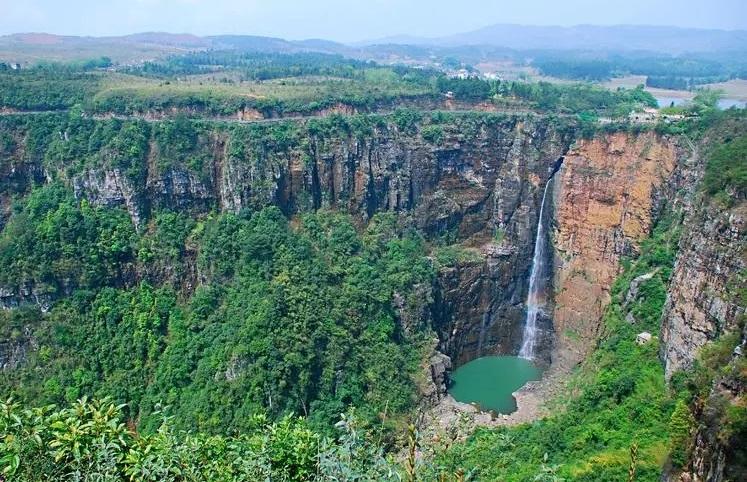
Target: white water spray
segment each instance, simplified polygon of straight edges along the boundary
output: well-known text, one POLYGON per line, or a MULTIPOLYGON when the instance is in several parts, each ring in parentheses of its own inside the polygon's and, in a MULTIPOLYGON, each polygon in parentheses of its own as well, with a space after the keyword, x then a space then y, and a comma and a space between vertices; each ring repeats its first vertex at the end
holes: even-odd
POLYGON ((534 359, 535 355, 535 348, 539 331, 537 324, 537 319, 544 303, 543 295, 544 289, 542 278, 545 268, 546 257, 545 255, 546 241, 544 217, 544 211, 547 194, 552 178, 552 176, 547 182, 543 193, 534 248, 534 252, 528 290, 527 301, 526 299, 527 312, 523 336, 523 340, 519 355, 520 357, 528 359, 534 359))

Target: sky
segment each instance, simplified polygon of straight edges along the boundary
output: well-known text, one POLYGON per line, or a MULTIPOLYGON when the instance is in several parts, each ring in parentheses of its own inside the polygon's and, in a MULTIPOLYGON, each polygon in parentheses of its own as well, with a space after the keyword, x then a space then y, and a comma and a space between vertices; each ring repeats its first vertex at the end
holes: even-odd
POLYGON ((621 24, 654 25, 747 30, 747 0, 437 0, 0 0, 0 34, 27 32, 44 32, 57 34, 102 36, 154 31, 203 35, 218 34, 240 34, 274 36, 289 39, 322 38, 346 42, 374 39, 396 35, 408 35, 432 37, 463 32, 498 23, 514 23, 530 25, 569 25, 585 24, 608 25, 621 24))

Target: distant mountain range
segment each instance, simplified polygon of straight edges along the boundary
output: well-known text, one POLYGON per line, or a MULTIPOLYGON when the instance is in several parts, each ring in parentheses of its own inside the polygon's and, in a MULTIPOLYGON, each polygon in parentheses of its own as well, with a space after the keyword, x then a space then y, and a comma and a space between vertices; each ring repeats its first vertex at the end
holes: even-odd
POLYGON ((747 31, 741 30, 734 31, 656 26, 639 26, 629 25, 607 26, 581 25, 571 27, 549 26, 528 26, 509 24, 498 24, 469 32, 434 38, 426 38, 406 36, 398 36, 363 42, 358 45, 404 44, 449 47, 482 45, 521 50, 547 49, 556 50, 599 50, 622 51, 640 50, 675 54, 686 52, 703 52, 733 50, 747 50, 747 31))
POLYGON ((497 57, 518 51, 557 50, 614 51, 618 52, 643 51, 673 54, 688 52, 747 52, 747 30, 732 31, 650 26, 600 26, 582 25, 571 27, 545 26, 528 26, 500 24, 469 32, 436 38, 424 38, 405 36, 390 37, 349 45, 321 39, 294 41, 279 38, 244 35, 222 35, 201 37, 195 35, 152 32, 113 37, 88 37, 62 36, 43 33, 25 33, 0 36, 0 60, 16 62, 34 62, 40 60, 61 60, 82 59, 105 55, 119 62, 138 62, 169 54, 192 50, 219 49, 284 53, 308 51, 336 54, 359 58, 381 60, 426 59, 432 55, 455 55, 461 57, 497 57))
POLYGON ((297 41, 291 41, 279 38, 245 35, 223 35, 202 37, 190 34, 178 34, 159 32, 148 32, 122 36, 97 37, 63 36, 44 33, 23 33, 0 36, 0 60, 16 62, 33 62, 39 60, 64 60, 85 59, 106 55, 118 62, 137 62, 173 53, 188 51, 214 49, 233 49, 247 51, 286 53, 308 51, 355 56, 360 55, 366 48, 353 47, 331 41, 316 39, 297 41))

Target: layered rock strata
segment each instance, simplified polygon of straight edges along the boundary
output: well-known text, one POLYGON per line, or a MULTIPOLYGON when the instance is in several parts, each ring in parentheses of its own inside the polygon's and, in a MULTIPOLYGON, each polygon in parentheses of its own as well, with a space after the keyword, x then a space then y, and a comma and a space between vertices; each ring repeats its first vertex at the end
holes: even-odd
POLYGON ((677 150, 669 140, 650 133, 635 136, 625 133, 616 133, 611 135, 581 141, 568 153, 555 181, 555 226, 553 234, 555 253, 554 285, 555 289, 555 306, 553 317, 557 343, 557 364, 568 367, 578 363, 593 346, 598 334, 602 314, 610 299, 610 288, 619 271, 621 258, 636 253, 640 242, 649 235, 654 219, 659 193, 668 181, 677 164, 677 150))

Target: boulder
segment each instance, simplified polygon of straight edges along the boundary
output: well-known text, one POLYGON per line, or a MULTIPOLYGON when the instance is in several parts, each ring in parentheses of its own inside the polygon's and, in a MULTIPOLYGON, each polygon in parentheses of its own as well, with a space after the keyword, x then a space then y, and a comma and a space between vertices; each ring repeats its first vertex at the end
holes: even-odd
POLYGON ((643 345, 651 341, 652 337, 652 334, 648 332, 640 332, 636 337, 636 343, 639 345, 643 345))

